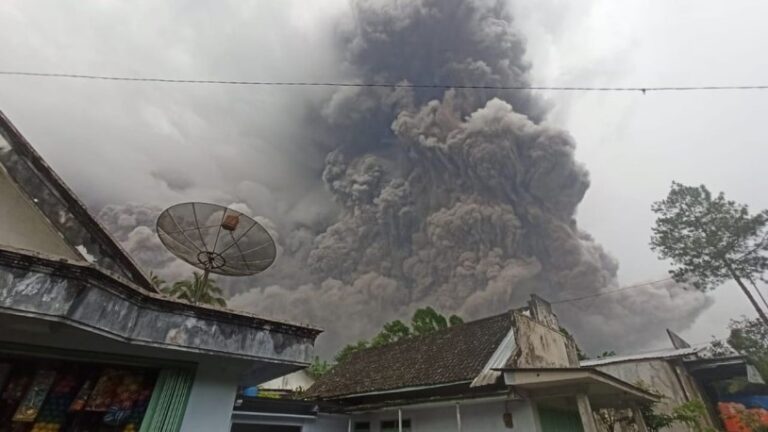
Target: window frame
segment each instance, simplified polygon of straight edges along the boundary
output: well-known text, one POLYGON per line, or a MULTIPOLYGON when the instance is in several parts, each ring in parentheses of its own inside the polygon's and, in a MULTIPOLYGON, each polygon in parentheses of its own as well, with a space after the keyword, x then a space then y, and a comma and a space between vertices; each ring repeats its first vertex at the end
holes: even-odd
MULTIPOLYGON (((380 420, 380 432, 399 432, 398 425, 398 419, 391 420, 380 420)), ((402 428, 403 432, 412 432, 411 419, 402 418, 402 428)))
POLYGON ((353 432, 370 432, 371 430, 371 422, 369 421, 359 421, 353 423, 353 432))

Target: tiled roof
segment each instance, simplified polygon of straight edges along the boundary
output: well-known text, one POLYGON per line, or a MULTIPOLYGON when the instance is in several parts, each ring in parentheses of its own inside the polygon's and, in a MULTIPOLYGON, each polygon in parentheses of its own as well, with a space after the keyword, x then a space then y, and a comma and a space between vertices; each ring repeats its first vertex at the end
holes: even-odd
POLYGON ((308 391, 306 396, 320 398, 335 398, 348 395, 461 382, 473 380, 481 371, 512 326, 513 321, 512 312, 502 314, 448 328, 428 335, 409 338, 379 347, 365 349, 354 353, 323 376, 308 391))

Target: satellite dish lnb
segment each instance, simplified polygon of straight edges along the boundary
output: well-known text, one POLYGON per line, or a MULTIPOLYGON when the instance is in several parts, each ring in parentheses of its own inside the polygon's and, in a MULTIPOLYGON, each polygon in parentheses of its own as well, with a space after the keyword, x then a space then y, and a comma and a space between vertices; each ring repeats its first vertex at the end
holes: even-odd
POLYGON ((166 248, 178 258, 203 271, 203 284, 207 280, 209 273, 230 276, 247 276, 261 273, 273 263, 276 257, 276 247, 273 239, 263 226, 250 217, 240 212, 220 205, 197 202, 176 204, 163 211, 158 218, 156 227, 158 236, 166 248))

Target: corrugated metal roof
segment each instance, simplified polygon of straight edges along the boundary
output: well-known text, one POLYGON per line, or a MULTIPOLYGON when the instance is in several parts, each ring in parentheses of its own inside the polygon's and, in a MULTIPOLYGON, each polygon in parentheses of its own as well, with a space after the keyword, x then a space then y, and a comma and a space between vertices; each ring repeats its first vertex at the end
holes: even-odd
POLYGON ((598 359, 585 360, 579 363, 583 367, 591 367, 614 363, 635 361, 655 359, 664 359, 682 357, 696 354, 704 349, 703 347, 689 347, 691 348, 661 350, 643 353, 621 356, 614 356, 598 359))

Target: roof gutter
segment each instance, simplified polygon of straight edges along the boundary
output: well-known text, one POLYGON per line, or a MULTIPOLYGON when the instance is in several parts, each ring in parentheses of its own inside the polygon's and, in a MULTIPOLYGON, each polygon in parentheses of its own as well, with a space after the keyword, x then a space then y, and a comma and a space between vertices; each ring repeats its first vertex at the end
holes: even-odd
POLYGON ((433 385, 417 386, 400 388, 388 390, 377 391, 362 393, 340 395, 329 398, 334 400, 358 397, 382 395, 386 394, 403 393, 424 390, 445 387, 462 384, 468 384, 472 382, 470 379, 461 381, 439 384, 433 385))
POLYGON ((486 397, 469 398, 463 397, 453 397, 441 400, 420 402, 409 404, 406 403, 372 408, 350 409, 345 410, 346 413, 362 413, 385 412, 408 409, 409 410, 425 409, 443 407, 453 407, 460 401, 461 405, 465 406, 491 402, 498 402, 510 400, 508 391, 504 390, 502 393, 486 397))

